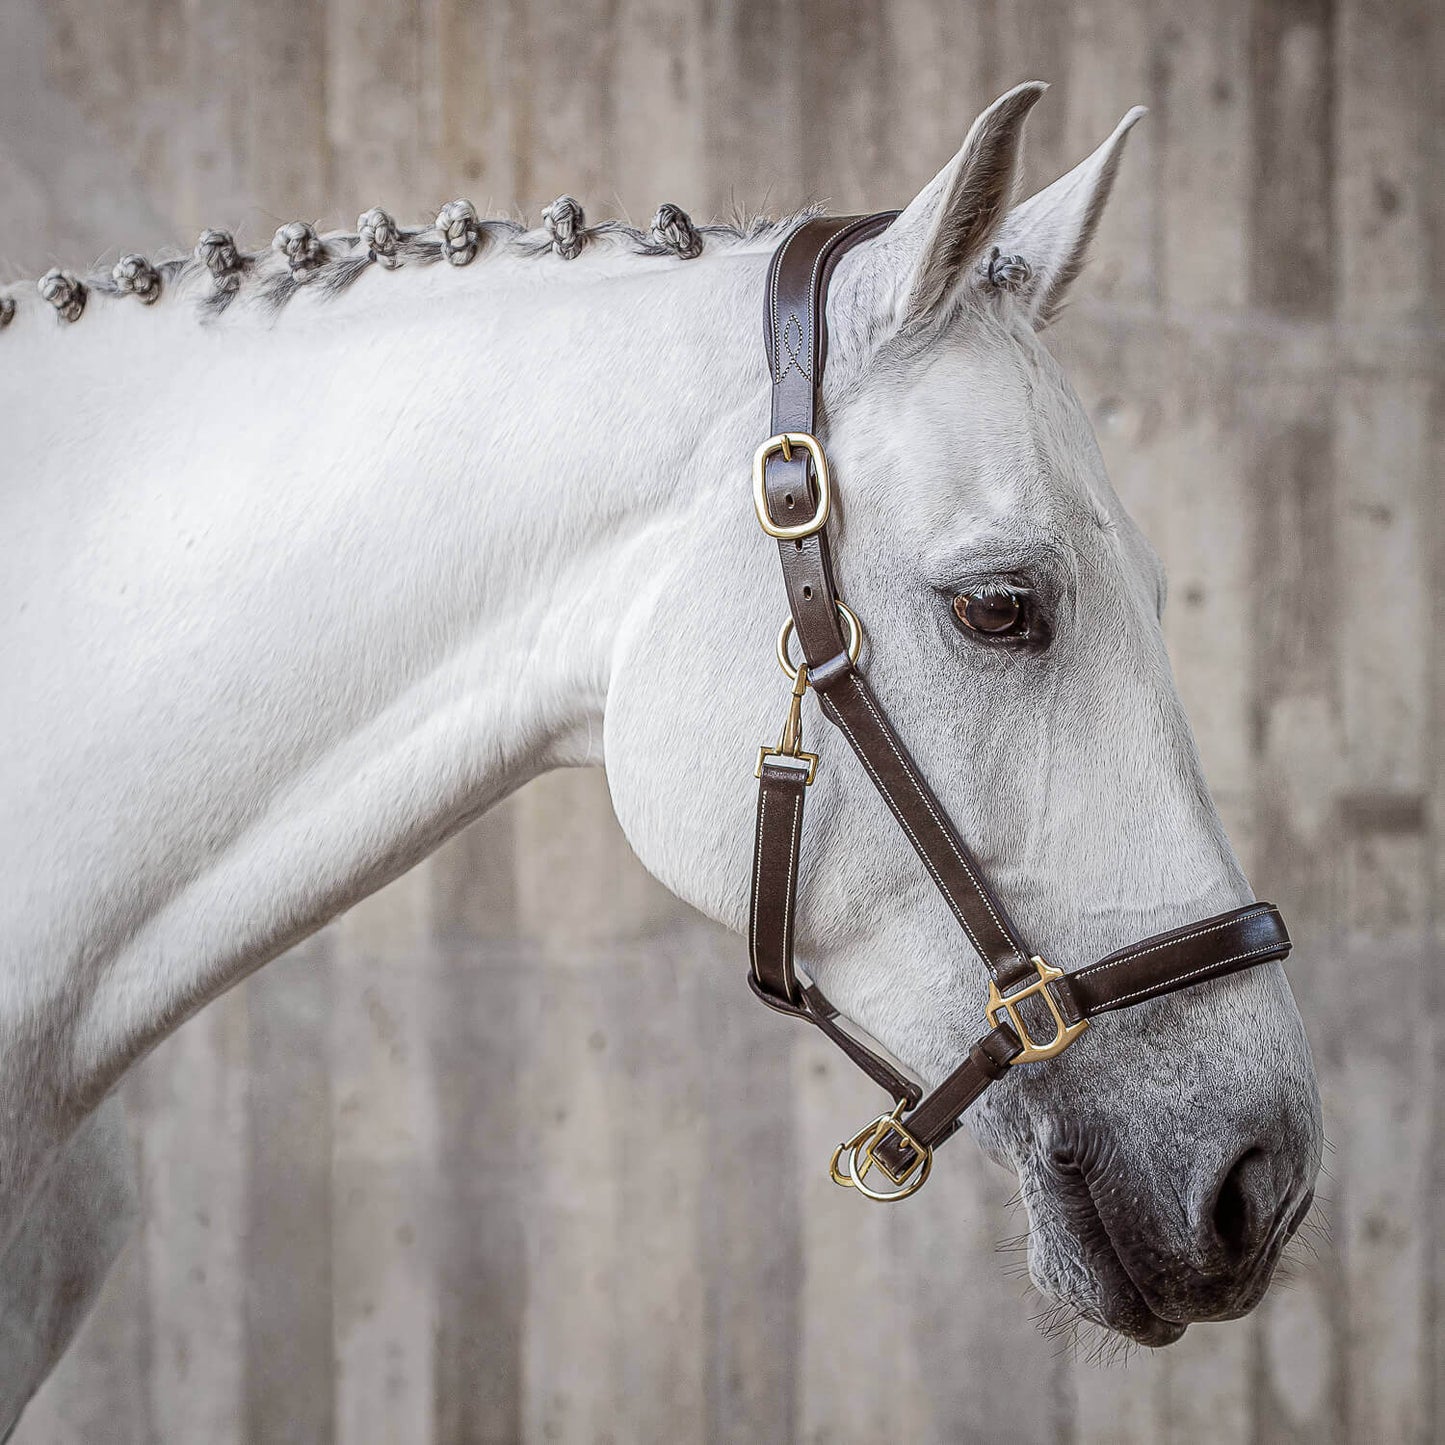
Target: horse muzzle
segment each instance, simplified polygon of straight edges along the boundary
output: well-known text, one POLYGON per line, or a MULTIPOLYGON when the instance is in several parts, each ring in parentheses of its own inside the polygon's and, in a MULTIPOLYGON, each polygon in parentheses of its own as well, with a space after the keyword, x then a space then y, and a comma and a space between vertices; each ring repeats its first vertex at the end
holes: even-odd
POLYGON ((1233 1319, 1254 1310, 1267 1290, 1285 1246, 1304 1222, 1313 1204, 1315 1132, 1304 1119, 1276 1121, 1221 1149, 1200 1148, 1191 1159, 1156 1155, 1154 1168, 1128 1148, 1096 1136, 1058 1144, 1040 1161, 1029 1194, 1036 1225, 1031 1270, 1041 1288, 1097 1322, 1150 1347, 1174 1342, 1191 1322, 1233 1319), (1078 1297, 1080 1275, 1093 1284, 1086 1297, 1078 1297), (1169 1177, 1176 1166, 1184 1177, 1169 1177))

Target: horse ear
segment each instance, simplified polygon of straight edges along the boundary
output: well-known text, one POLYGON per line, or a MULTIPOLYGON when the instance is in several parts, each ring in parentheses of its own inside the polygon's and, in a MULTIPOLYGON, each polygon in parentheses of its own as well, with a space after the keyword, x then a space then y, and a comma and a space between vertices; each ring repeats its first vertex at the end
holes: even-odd
POLYGON ((975 120, 961 149, 874 244, 868 268, 872 284, 895 324, 911 328, 940 315, 954 298, 1011 204, 1017 177, 1024 118, 1047 87, 1043 82, 1026 82, 999 98, 975 120))
POLYGON ((1089 247, 1111 190, 1128 132, 1147 110, 1138 105, 1128 112, 1105 142, 1077 167, 1011 211, 991 241, 1003 254, 1020 256, 1027 266, 1027 280, 1008 289, 1015 290, 1029 310, 1037 327, 1045 326, 1059 312, 1067 289, 1083 268, 1089 247))

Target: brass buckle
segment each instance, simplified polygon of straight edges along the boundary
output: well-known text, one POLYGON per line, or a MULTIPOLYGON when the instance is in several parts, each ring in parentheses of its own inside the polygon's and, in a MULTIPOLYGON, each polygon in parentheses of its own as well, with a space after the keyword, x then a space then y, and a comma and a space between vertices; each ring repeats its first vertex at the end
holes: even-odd
POLYGON ((799 432, 783 432, 769 438, 756 450, 753 466, 755 508, 760 525, 767 534, 779 540, 801 540, 820 532, 829 518, 831 507, 831 487, 827 462, 820 443, 811 434, 799 432), (817 487, 817 503, 813 514, 806 522, 791 526, 780 525, 773 520, 768 508, 765 473, 767 458, 780 451, 786 460, 792 461, 794 446, 803 448, 812 459, 817 487))
POLYGON ((781 758, 787 762, 802 765, 799 770, 804 772, 804 786, 811 786, 815 779, 819 760, 819 755, 800 750, 791 752, 783 745, 776 748, 759 747, 754 776, 760 780, 765 761, 769 758, 781 758))
POLYGON ((1050 1059, 1059 1055, 1088 1026, 1085 1018, 1071 1025, 1065 1020, 1053 995, 1046 985, 1065 976, 1063 971, 1048 964, 1039 956, 1030 959, 1038 975, 1036 979, 1014 992, 1003 996, 991 979, 985 1013, 989 1025, 996 1027, 1006 1023, 1020 1039, 1022 1050, 1011 1062, 1015 1064, 1050 1059), (1055 1026, 1054 1037, 1047 1042, 1041 1044, 1031 1036, 1017 1005, 1030 996, 1041 997, 1049 1010, 1055 1026))
POLYGON ((893 1202, 909 1197, 921 1188, 931 1173, 933 1149, 921 1144, 899 1121, 907 1101, 901 1101, 892 1112, 880 1115, 845 1144, 840 1144, 834 1151, 830 1161, 830 1177, 838 1185, 857 1189, 864 1197, 877 1202, 893 1202), (895 1174, 875 1151, 890 1134, 897 1135, 912 1153, 914 1160, 899 1174, 895 1174), (881 1190, 875 1189, 866 1182, 867 1174, 875 1167, 898 1188, 881 1190))

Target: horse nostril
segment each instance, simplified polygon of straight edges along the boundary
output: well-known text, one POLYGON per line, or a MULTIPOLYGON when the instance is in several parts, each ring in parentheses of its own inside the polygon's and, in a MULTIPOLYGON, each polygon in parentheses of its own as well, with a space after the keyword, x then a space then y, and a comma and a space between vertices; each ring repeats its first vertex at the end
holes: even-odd
POLYGON ((1211 1220, 1215 1236, 1230 1254, 1237 1257, 1246 1254, 1257 1243, 1268 1208, 1267 1195, 1270 1171, 1267 1159, 1261 1149, 1252 1146, 1237 1159, 1221 1184, 1215 1198, 1211 1220))

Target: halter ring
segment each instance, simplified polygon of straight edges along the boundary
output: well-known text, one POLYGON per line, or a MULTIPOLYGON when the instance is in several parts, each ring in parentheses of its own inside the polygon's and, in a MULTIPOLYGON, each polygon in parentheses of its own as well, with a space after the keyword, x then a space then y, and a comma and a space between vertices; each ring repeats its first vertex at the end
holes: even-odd
MULTIPOLYGON (((861 648, 862 626, 856 614, 840 600, 835 599, 835 606, 846 627, 847 635, 847 653, 850 661, 856 663, 861 648)), ((794 618, 790 614, 779 631, 776 653, 779 664, 790 681, 796 681, 800 669, 791 663, 788 652, 789 642, 794 629, 794 618)))
POLYGON ((929 1178, 932 1162, 932 1148, 922 1144, 899 1122, 905 1105, 901 1100, 893 1111, 879 1116, 846 1143, 838 1146, 833 1152, 829 1170, 833 1182, 842 1186, 854 1188, 864 1197, 876 1202, 895 1202, 915 1194, 929 1178), (913 1160, 897 1175, 876 1155, 876 1150, 890 1134, 896 1134, 911 1152, 913 1160), (877 1189, 865 1182, 868 1174, 876 1166, 897 1188, 877 1189))
POLYGON ((1036 956, 1029 960, 1036 970, 1036 978, 1025 986, 1007 994, 1002 993, 991 979, 985 1013, 989 1027, 1009 1026, 1022 1044, 1020 1052, 1011 1060, 1014 1064, 1047 1060, 1057 1056, 1087 1028, 1088 1019, 1080 1018, 1071 1024, 1063 1015, 1050 984, 1066 977, 1063 971, 1048 964, 1043 958, 1036 956), (1054 1030, 1052 1037, 1042 1041, 1034 1038, 1018 1005, 1030 997, 1037 997, 1045 1004, 1054 1030))

